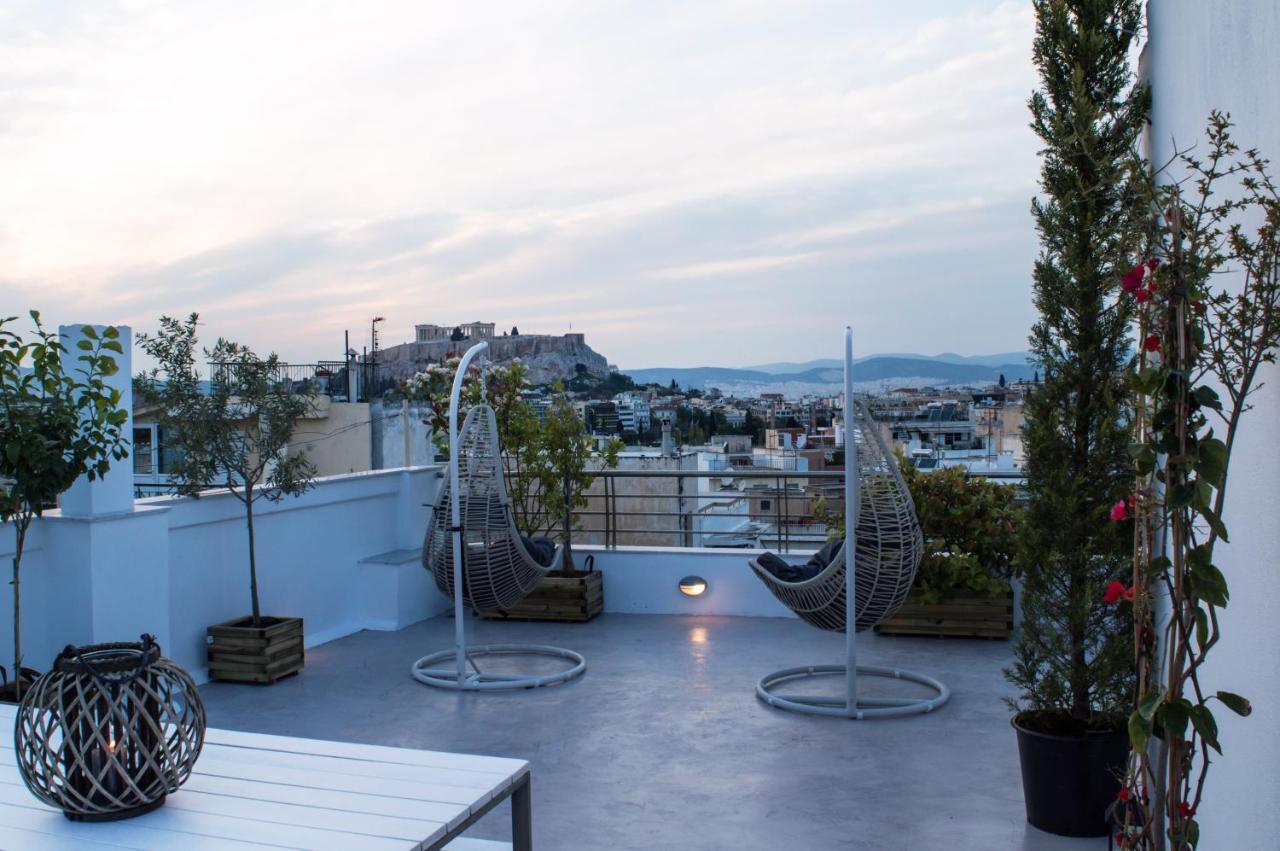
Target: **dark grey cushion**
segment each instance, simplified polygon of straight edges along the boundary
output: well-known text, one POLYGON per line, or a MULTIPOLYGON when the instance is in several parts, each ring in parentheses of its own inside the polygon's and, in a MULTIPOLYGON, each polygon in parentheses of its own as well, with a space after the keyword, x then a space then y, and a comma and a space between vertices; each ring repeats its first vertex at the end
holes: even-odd
POLYGON ((521 536, 524 547, 537 564, 544 567, 550 566, 554 562, 556 546, 553 541, 544 537, 532 538, 521 536))
POLYGON ((757 562, 776 578, 788 582, 798 582, 810 579, 822 572, 829 564, 843 544, 843 539, 834 539, 829 541, 804 564, 796 565, 790 564, 774 553, 768 552, 758 558, 757 562))

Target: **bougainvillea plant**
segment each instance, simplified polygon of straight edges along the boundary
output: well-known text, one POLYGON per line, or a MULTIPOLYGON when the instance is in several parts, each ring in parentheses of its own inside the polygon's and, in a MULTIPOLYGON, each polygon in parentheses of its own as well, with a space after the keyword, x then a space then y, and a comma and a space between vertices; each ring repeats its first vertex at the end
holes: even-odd
POLYGON ((1116 845, 1123 849, 1195 849, 1201 841, 1198 819, 1213 751, 1221 754, 1215 711, 1220 707, 1244 716, 1252 712, 1248 700, 1230 691, 1207 692, 1201 677, 1207 659, 1220 637, 1220 613, 1230 602, 1226 578, 1214 562, 1215 544, 1228 539, 1223 512, 1231 450, 1263 364, 1274 362, 1280 336, 1280 200, 1265 161, 1255 150, 1241 152, 1230 136, 1228 115, 1211 114, 1203 157, 1182 150, 1158 175, 1139 175, 1135 181, 1152 203, 1151 230, 1141 236, 1142 256, 1122 275, 1120 296, 1137 308, 1139 352, 1133 381, 1135 396, 1133 456, 1137 475, 1133 496, 1112 507, 1112 523, 1133 523, 1134 567, 1132 587, 1112 582, 1103 600, 1115 606, 1132 606, 1138 679, 1135 707, 1127 723, 1132 749, 1125 781, 1113 810, 1116 845), (1162 181, 1175 167, 1182 177, 1162 181))

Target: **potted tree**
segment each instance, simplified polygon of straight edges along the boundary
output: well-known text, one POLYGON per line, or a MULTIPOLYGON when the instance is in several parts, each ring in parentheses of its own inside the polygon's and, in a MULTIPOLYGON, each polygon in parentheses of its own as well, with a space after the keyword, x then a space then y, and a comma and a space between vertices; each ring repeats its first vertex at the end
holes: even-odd
POLYGON ((193 313, 185 321, 163 316, 156 335, 139 335, 139 345, 158 365, 139 382, 161 407, 160 421, 176 457, 169 470, 178 493, 196 498, 211 487, 222 486, 243 504, 246 523, 251 614, 208 627, 209 677, 219 679, 270 684, 301 669, 304 663, 303 618, 262 615, 255 547, 254 504, 260 500, 276 501, 304 493, 311 485, 316 469, 304 456, 287 453, 297 420, 312 411, 316 401, 306 386, 299 392, 281 377, 277 355, 261 358, 246 347, 220 338, 212 348, 202 350, 213 371, 207 385, 196 370, 198 315, 193 313))
POLYGON ((1132 87, 1127 54, 1142 22, 1140 0, 1082 3, 1069 0, 1035 0, 1036 30, 1032 53, 1043 87, 1031 96, 1032 127, 1043 143, 1040 196, 1031 205, 1042 243, 1032 279, 1038 317, 1029 342, 1042 382, 1026 397, 1024 433, 1028 510, 1020 531, 1019 562, 1024 574, 1021 624, 1007 678, 1020 691, 1013 706, 1028 821, 1038 828, 1062 835, 1099 836, 1107 832, 1106 808, 1115 797, 1127 750, 1125 726, 1135 683, 1130 613, 1103 601, 1106 586, 1129 574, 1131 541, 1109 518, 1112 505, 1132 488, 1128 433, 1131 307, 1112 298, 1132 224, 1142 209, 1127 177, 1149 102, 1145 89, 1132 87))
POLYGON ((92 480, 105 474, 111 462, 127 457, 122 429, 129 412, 119 405, 121 392, 103 381, 119 369, 111 353, 122 354, 118 330, 111 326, 100 331, 84 325, 82 339, 77 342, 79 368, 68 373, 64 358, 67 350, 55 335, 44 331, 38 310, 29 312, 34 326, 33 339, 26 340, 8 327, 16 317, 0 318, 0 476, 0 521, 12 524, 15 531, 15 552, 12 562, 13 612, 13 676, 0 689, 0 700, 17 702, 36 672, 23 667, 21 636, 21 566, 26 537, 33 521, 82 475, 92 480))
POLYGON ((603 577, 589 562, 586 570, 579 570, 572 549, 572 534, 577 525, 576 511, 587 506, 586 492, 595 480, 594 469, 616 465, 620 443, 612 438, 599 453, 595 449, 595 442, 561 384, 555 384, 543 422, 532 421, 523 433, 528 436, 523 445, 517 443, 513 461, 525 504, 517 513, 517 522, 527 534, 554 535, 564 548, 564 568, 546 576, 513 610, 483 614, 488 617, 549 620, 588 621, 603 611, 603 577))
MULTIPOLYGON (((517 528, 527 537, 555 536, 565 549, 563 569, 547 575, 517 607, 508 611, 480 612, 482 618, 588 621, 603 610, 603 580, 598 570, 579 570, 573 558, 571 537, 576 523, 575 510, 586 506, 586 493, 594 481, 594 469, 615 465, 621 444, 613 439, 599 451, 561 383, 551 387, 551 402, 539 416, 523 397, 528 385, 528 368, 517 358, 509 364, 491 369, 483 390, 495 412, 503 456, 505 479, 517 528)), ((432 366, 408 379, 400 392, 407 397, 425 403, 438 450, 445 454, 449 395, 458 361, 432 366)), ((464 405, 477 404, 483 395, 479 370, 465 384, 464 405)))
POLYGON ((919 471, 899 452, 898 461, 916 507, 925 539, 924 553, 909 598, 894 616, 883 621, 875 628, 881 634, 1009 638, 1013 625, 1013 598, 1010 580, 1014 575, 1020 514, 1013 487, 977 477, 969 477, 962 466, 928 472, 919 471))

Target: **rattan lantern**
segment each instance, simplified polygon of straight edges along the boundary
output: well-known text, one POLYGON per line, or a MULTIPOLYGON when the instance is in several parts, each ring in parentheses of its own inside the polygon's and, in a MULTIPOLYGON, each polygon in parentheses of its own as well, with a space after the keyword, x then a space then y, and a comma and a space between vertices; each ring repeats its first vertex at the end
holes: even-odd
POLYGON ((156 809, 187 780, 203 745, 206 723, 205 709, 193 679, 179 665, 162 656, 154 637, 144 634, 140 642, 68 647, 58 656, 51 670, 40 678, 25 695, 19 708, 15 737, 16 756, 21 779, 39 800, 61 809, 70 820, 105 821, 128 818, 156 809))

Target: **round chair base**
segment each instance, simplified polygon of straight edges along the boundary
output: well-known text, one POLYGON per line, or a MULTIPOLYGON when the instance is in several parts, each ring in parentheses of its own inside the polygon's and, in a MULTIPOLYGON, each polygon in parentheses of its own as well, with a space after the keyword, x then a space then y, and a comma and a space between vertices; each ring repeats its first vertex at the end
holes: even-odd
POLYGON ((557 685, 571 680, 585 672, 586 664, 584 657, 574 651, 549 645, 494 644, 466 648, 466 654, 471 667, 460 680, 456 667, 444 667, 453 664, 456 658, 456 650, 443 651, 422 657, 412 666, 412 675, 417 680, 433 687, 469 691, 528 689, 557 685), (549 674, 518 674, 480 671, 473 661, 479 656, 530 655, 566 659, 573 663, 569 668, 549 674))
POLYGON ((936 694, 932 697, 910 698, 867 697, 858 699, 855 707, 849 707, 843 697, 829 696, 780 695, 773 692, 773 688, 785 682, 803 679, 847 675, 847 665, 818 665, 784 669, 764 676, 757 683, 757 696, 770 705, 781 709, 808 714, 850 718, 857 720, 882 717, 894 717, 929 713, 946 703, 951 693, 948 687, 934 678, 914 672, 892 668, 871 666, 856 666, 855 676, 890 678, 912 682, 931 688, 936 694))

